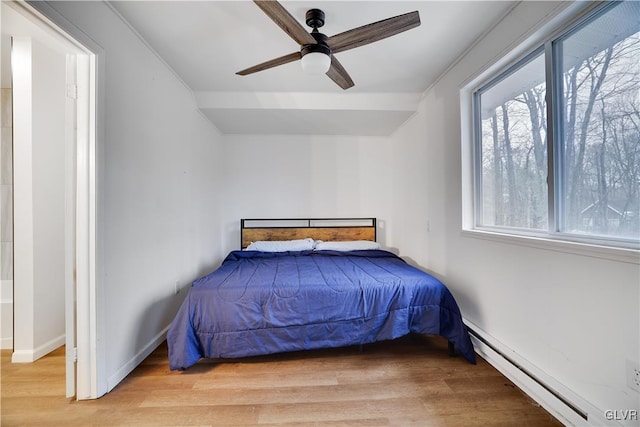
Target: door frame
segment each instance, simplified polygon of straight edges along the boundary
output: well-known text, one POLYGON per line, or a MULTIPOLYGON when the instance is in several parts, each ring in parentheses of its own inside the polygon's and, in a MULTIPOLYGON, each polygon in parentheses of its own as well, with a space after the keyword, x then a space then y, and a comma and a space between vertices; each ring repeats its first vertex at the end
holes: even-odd
MULTIPOLYGON (((42 1, 28 1, 18 0, 7 3, 40 28, 70 47, 70 55, 75 56, 77 129, 67 142, 67 147, 74 146, 75 157, 66 160, 67 175, 72 176, 70 185, 75 189, 75 207, 72 199, 69 204, 76 215, 67 214, 67 222, 73 224, 72 232, 68 232, 71 242, 66 245, 65 251, 68 257, 75 260, 75 270, 67 273, 65 315, 66 333, 75 335, 75 350, 68 348, 67 365, 67 395, 80 400, 97 398, 106 393, 105 356, 105 346, 102 339, 100 315, 98 279, 99 255, 97 236, 98 226, 98 159, 102 157, 97 153, 103 120, 99 119, 104 109, 99 101, 104 83, 97 77, 104 74, 104 52, 100 47, 47 3, 42 1), (75 171, 68 171, 71 166, 75 171)), ((68 263, 67 269, 74 268, 68 263)))

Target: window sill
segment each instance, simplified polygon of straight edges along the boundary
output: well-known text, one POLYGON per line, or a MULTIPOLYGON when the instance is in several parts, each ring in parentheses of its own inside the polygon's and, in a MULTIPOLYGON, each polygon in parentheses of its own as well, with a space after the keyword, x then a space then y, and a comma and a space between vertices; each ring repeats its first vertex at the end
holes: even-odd
POLYGON ((462 237, 478 238, 497 242, 565 253, 609 260, 634 264, 640 264, 640 250, 628 248, 620 248, 586 243, 555 239, 546 237, 517 235, 477 229, 472 230, 466 229, 461 231, 462 237))

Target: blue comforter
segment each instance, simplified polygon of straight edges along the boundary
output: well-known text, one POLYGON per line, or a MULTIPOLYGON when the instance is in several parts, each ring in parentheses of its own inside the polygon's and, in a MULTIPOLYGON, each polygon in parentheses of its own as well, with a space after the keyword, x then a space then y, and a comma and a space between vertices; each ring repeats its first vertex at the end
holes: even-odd
POLYGON ((167 339, 171 370, 184 369, 194 364, 201 358, 232 358, 300 350, 344 346, 398 338, 412 332, 445 336, 469 362, 475 363, 475 354, 457 304, 449 290, 436 278, 409 265, 392 253, 380 250, 343 252, 325 251, 281 252, 232 251, 217 270, 195 281, 169 329, 167 339))

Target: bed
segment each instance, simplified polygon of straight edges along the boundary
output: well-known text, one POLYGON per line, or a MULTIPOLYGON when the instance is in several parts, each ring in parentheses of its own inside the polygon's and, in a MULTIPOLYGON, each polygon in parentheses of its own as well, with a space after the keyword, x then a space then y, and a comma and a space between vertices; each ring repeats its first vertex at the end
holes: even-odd
POLYGON ((445 285, 434 277, 410 265, 394 254, 381 248, 376 242, 376 218, 358 219, 295 219, 279 220, 241 219, 241 250, 233 250, 215 271, 194 281, 168 330, 167 340, 171 370, 185 370, 203 358, 225 359, 322 348, 341 347, 395 339, 411 333, 441 335, 449 341, 450 351, 454 349, 471 363, 475 363, 475 353, 455 299, 445 285))

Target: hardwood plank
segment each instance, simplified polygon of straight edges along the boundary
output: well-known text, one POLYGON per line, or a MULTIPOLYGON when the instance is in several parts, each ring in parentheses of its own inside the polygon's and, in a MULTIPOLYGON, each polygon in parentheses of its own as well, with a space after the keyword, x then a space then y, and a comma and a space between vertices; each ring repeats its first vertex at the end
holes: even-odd
POLYGON ((315 421, 311 423, 300 423, 294 422, 288 423, 264 424, 260 423, 260 427, 337 427, 366 427, 389 426, 390 424, 388 418, 369 418, 360 420, 334 421, 315 421))
POLYGON ((257 241, 292 240, 296 239, 313 238, 314 240, 335 241, 368 240, 375 241, 375 228, 371 227, 314 227, 296 228, 289 227, 285 228, 245 228, 242 233, 242 248, 246 247, 252 242, 257 241))
POLYGON ((278 380, 274 382, 273 374, 269 373, 237 374, 230 375, 223 372, 219 374, 205 377, 195 382, 193 386, 193 390, 199 390, 224 389, 237 387, 239 383, 245 388, 252 389, 282 387, 295 387, 326 386, 337 385, 338 381, 334 374, 319 372, 303 372, 296 375, 289 374, 281 376, 278 380))
POLYGON ((194 406, 241 405, 263 405, 284 404, 338 402, 346 402, 356 400, 381 400, 418 397, 426 393, 442 393, 451 391, 442 381, 429 384, 421 383, 380 382, 376 383, 370 383, 366 388, 360 384, 332 386, 303 386, 283 387, 276 384, 270 388, 251 388, 247 387, 237 388, 237 386, 222 389, 194 390, 187 394, 174 390, 152 390, 141 406, 146 407, 194 406))
POLYGON ((393 420, 414 418, 423 422, 432 418, 433 412, 423 406, 421 399, 400 397, 382 400, 355 400, 339 402, 314 402, 294 404, 276 404, 263 407, 260 412, 260 423, 311 423, 319 420, 328 421, 344 422, 361 419, 365 413, 369 417, 379 419, 386 418, 391 425, 393 420))
POLYGON ((134 408, 113 410, 105 409, 95 415, 100 419, 108 419, 110 426, 188 426, 240 426, 257 425, 257 413, 258 409, 254 406, 238 405, 222 405, 215 407, 192 407, 186 406, 176 409, 176 407, 152 408, 134 408))

